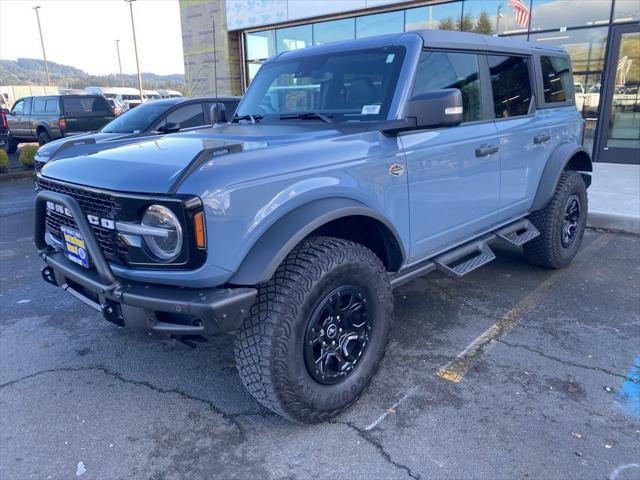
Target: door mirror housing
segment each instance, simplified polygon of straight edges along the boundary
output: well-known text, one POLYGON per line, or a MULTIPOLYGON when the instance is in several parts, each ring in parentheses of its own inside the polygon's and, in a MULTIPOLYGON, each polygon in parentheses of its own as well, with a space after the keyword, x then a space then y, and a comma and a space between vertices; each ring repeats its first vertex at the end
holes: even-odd
POLYGON ((459 125, 463 119, 463 110, 462 95, 459 89, 452 88, 435 90, 417 95, 408 100, 405 107, 405 118, 413 123, 415 129, 421 129, 443 127, 451 127, 459 125))
POLYGON ((210 106, 210 116, 212 124, 225 123, 227 122, 226 109, 225 105, 220 102, 216 102, 210 106))
POLYGON ((164 133, 175 133, 180 131, 181 127, 179 123, 169 122, 166 123, 158 129, 159 132, 164 133))

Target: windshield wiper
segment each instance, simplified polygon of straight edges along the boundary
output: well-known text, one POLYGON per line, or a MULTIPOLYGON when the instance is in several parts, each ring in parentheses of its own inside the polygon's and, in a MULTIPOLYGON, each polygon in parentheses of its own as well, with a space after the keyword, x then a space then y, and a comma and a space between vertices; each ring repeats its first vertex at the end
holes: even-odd
POLYGON ((248 114, 244 115, 237 115, 232 117, 231 122, 238 122, 242 120, 250 120, 252 124, 258 123, 263 117, 262 115, 258 114, 248 114))
POLYGON ((332 115, 327 115, 315 112, 303 112, 301 113, 281 115, 280 118, 281 120, 292 119, 319 119, 326 123, 334 125, 336 123, 332 119, 332 115))

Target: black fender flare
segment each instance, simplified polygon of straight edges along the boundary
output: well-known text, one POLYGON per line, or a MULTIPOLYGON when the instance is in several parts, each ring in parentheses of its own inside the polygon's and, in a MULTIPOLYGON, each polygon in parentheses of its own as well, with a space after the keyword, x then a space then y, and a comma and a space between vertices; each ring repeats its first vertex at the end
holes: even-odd
POLYGON ((401 250, 402 262, 406 259, 402 242, 396 229, 384 216, 362 203, 352 199, 339 197, 316 200, 302 205, 285 214, 268 228, 253 245, 228 283, 238 285, 254 285, 269 280, 273 275, 278 267, 293 248, 316 229, 336 219, 352 216, 361 216, 368 217, 381 223, 390 231, 401 250))
MULTIPOLYGON (((562 172, 567 169, 583 172, 592 172, 592 162, 589 152, 585 147, 577 145, 574 143, 563 143, 556 148, 549 158, 546 164, 540 179, 534 200, 530 210, 535 211, 539 210, 545 207, 550 200, 556 188, 562 172)), ((583 173, 588 188, 591 182, 590 175, 583 173)))
POLYGON ((50 128, 46 123, 39 123, 36 127, 35 132, 35 136, 37 141, 39 131, 44 130, 48 134, 51 139, 55 139, 50 128))

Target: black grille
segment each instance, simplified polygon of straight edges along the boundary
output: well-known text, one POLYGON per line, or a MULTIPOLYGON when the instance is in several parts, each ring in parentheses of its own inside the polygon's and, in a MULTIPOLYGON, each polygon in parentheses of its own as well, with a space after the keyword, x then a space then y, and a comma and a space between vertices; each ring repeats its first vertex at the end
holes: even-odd
MULTIPOLYGON (((39 190, 46 190, 69 195, 77 201, 85 214, 116 221, 120 209, 115 199, 108 194, 80 188, 66 184, 54 182, 38 177, 37 182, 39 190)), ((105 256, 112 260, 118 260, 119 254, 127 251, 126 247, 114 231, 100 226, 92 225, 91 226, 105 256)), ((74 219, 64 214, 46 209, 46 223, 51 234, 60 240, 62 239, 60 227, 62 225, 77 229, 74 219)))

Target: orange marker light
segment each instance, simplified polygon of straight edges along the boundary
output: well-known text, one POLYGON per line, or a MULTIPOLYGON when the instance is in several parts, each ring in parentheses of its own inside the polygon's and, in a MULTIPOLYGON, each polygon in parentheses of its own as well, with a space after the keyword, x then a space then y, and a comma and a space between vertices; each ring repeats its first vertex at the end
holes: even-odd
POLYGON ((204 220, 204 216, 203 212, 199 212, 194 215, 194 226, 196 242, 197 247, 201 249, 206 249, 206 240, 204 220))

